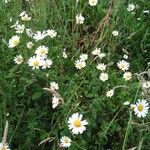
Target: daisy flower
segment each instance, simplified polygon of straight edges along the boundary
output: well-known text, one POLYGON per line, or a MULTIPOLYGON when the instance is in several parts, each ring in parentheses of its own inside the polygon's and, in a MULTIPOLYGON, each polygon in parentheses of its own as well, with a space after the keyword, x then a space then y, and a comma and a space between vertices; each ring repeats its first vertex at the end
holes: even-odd
POLYGON ((115 36, 118 36, 119 34, 119 32, 115 30, 111 33, 115 36))
POLYGON ((20 42, 20 37, 17 35, 16 35, 12 37, 11 38, 9 41, 9 48, 13 48, 17 46, 20 42))
POLYGON ((48 59, 44 60, 44 62, 42 68, 43 69, 50 68, 52 64, 53 63, 51 59, 48 59))
POLYGON ((39 69, 40 66, 43 66, 43 61, 40 57, 34 56, 32 57, 28 60, 29 67, 30 65, 34 71, 34 69, 39 69))
POLYGON ((46 31, 40 32, 42 31, 38 31, 34 34, 33 35, 33 39, 37 41, 44 39, 47 35, 47 32, 46 31))
POLYGON ((24 32, 25 28, 25 26, 23 25, 18 25, 14 28, 16 29, 16 33, 20 33, 19 34, 24 32))
POLYGON ((78 14, 80 15, 76 15, 75 19, 76 17, 76 24, 83 24, 84 22, 84 16, 83 18, 82 14, 78 14))
POLYGON ((138 101, 135 105, 134 109, 135 115, 137 115, 140 119, 142 117, 146 117, 147 113, 148 113, 149 105, 146 100, 142 99, 143 100, 138 100, 138 101))
POLYGON ((66 148, 71 146, 71 139, 69 137, 65 136, 64 136, 60 139, 60 143, 61 147, 62 147, 66 148))
POLYGON ((52 38, 56 37, 57 36, 57 32, 56 31, 51 29, 52 30, 47 30, 47 35, 52 38))
POLYGON ((51 82, 50 85, 50 89, 53 90, 58 90, 59 89, 59 85, 55 82, 51 82))
POLYGON ((44 56, 48 54, 48 49, 49 51, 48 47, 44 46, 40 46, 36 49, 35 54, 42 56, 44 56))
POLYGON ((32 48, 34 44, 30 41, 29 42, 28 41, 26 45, 28 49, 31 49, 32 48))
POLYGON ((81 55, 80 56, 80 60, 84 61, 88 59, 88 55, 87 54, 83 54, 81 55))
POLYGON ((124 71, 128 70, 130 65, 127 61, 123 60, 119 61, 117 64, 118 68, 122 70, 123 71, 124 71))
POLYGON ((97 65, 97 69, 102 71, 106 70, 106 65, 103 63, 101 63, 97 65))
POLYGON ((94 55, 98 55, 96 56, 100 55, 101 51, 101 48, 96 48, 96 49, 92 51, 93 56, 94 55))
POLYGON ((82 69, 82 68, 86 67, 86 62, 82 60, 78 60, 76 61, 75 62, 75 67, 78 69, 82 69))
POLYGON ((114 90, 113 89, 108 91, 107 90, 106 95, 108 97, 112 97, 114 94, 114 90))
POLYGON ((21 64, 23 61, 23 57, 21 55, 17 55, 14 59, 14 62, 17 64, 21 64))
POLYGON ((89 0, 89 5, 92 6, 96 6, 98 2, 98 0, 89 0))
POLYGON ((130 80, 132 77, 132 73, 130 72, 126 72, 123 74, 123 78, 126 80, 130 80))
POLYGON ((133 4, 129 4, 127 8, 127 11, 133 11, 135 9, 135 5, 133 4))
POLYGON ((85 125, 88 125, 88 122, 85 120, 82 121, 82 119, 83 115, 78 113, 74 113, 70 118, 69 116, 68 125, 69 129, 72 130, 73 135, 74 134, 82 134, 84 130, 85 132, 86 129, 85 125))
POLYGON ((22 13, 21 12, 19 16, 21 17, 21 20, 26 21, 27 21, 31 20, 31 16, 30 18, 29 16, 24 10, 22 13))
POLYGON ((104 81, 108 80, 108 74, 106 73, 101 73, 99 79, 100 77, 100 80, 104 82, 104 81))

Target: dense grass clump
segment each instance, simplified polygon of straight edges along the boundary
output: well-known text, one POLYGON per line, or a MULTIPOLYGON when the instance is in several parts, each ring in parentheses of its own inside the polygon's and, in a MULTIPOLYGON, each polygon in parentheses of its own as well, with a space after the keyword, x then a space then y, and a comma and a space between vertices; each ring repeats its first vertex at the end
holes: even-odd
POLYGON ((0 2, 0 95, 0 138, 1 136, 0 150, 6 148, 6 144, 11 150, 53 150, 64 149, 67 143, 66 149, 75 150, 135 150, 150 150, 150 113, 148 113, 150 98, 150 47, 149 8, 150 2, 147 0, 129 0, 131 1, 115 0, 80 0, 2 0, 0 2))

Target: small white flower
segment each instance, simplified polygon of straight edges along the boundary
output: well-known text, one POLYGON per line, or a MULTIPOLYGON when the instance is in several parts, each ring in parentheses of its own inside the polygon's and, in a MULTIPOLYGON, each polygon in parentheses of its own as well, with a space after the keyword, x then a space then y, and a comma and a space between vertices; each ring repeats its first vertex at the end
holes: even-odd
POLYGON ((28 49, 31 49, 32 48, 34 44, 30 41, 29 42, 28 41, 26 45, 28 49))
POLYGON ((87 54, 83 54, 81 55, 80 56, 80 60, 84 61, 88 59, 88 55, 87 54))
POLYGON ((25 28, 25 26, 23 25, 18 25, 14 28, 16 29, 16 33, 20 33, 19 34, 24 32, 25 28))
POLYGON ((124 59, 128 59, 128 55, 124 54, 123 57, 124 59))
POLYGON ((101 48, 96 48, 96 49, 92 51, 92 54, 97 56, 100 55, 101 51, 101 48))
POLYGON ((101 53, 97 56, 101 59, 104 58, 106 55, 106 53, 101 53))
POLYGON ((40 46, 36 49, 35 54, 45 57, 48 53, 48 49, 49 51, 48 47, 44 46, 40 46))
POLYGON ((60 103, 59 99, 55 96, 52 98, 52 108, 55 109, 60 103))
POLYGON ((104 82, 104 81, 108 80, 108 74, 106 73, 101 73, 99 79, 100 77, 100 80, 104 82))
POLYGON ((82 121, 82 119, 83 115, 78 113, 73 114, 70 118, 69 116, 68 125, 69 129, 72 130, 73 135, 74 134, 81 134, 84 133, 82 132, 86 130, 85 124, 86 125, 88 125, 88 122, 85 120, 82 121))
POLYGON ((106 65, 103 63, 101 63, 97 65, 97 69, 102 71, 106 70, 106 65))
POLYGON ((150 88, 150 81, 146 81, 142 83, 142 87, 147 89, 150 88))
POLYGON ((42 68, 43 69, 50 68, 52 64, 53 63, 51 59, 48 59, 44 60, 44 62, 42 68))
POLYGON ((133 4, 129 4, 127 8, 127 11, 133 11, 135 9, 135 5, 133 4))
POLYGON ((43 62, 44 63, 42 59, 40 57, 34 56, 32 57, 28 60, 29 67, 30 65, 34 71, 34 69, 39 69, 40 66, 43 66, 43 62))
POLYGON ((89 5, 92 6, 96 6, 98 2, 98 0, 89 0, 89 5))
POLYGON ((37 41, 44 39, 47 35, 47 32, 46 31, 40 32, 42 31, 38 31, 34 34, 33 35, 33 39, 35 39, 37 41))
POLYGON ((14 59, 14 62, 17 64, 21 64, 23 61, 23 57, 21 55, 17 55, 14 59))
POLYGON ((55 82, 51 82, 50 85, 50 89, 53 90, 58 90, 59 89, 59 85, 55 82))
POLYGON ((114 94, 114 90, 113 89, 108 91, 107 90, 106 95, 108 97, 112 97, 114 94))
POLYGON ((127 61, 123 60, 119 61, 117 64, 118 68, 122 70, 123 71, 124 71, 128 70, 130 65, 127 61))
POLYGON ((130 80, 132 77, 132 73, 130 72, 126 72, 123 74, 123 78, 126 80, 130 80))
POLYGON ((17 46, 20 42, 20 37, 17 35, 13 36, 9 41, 9 48, 12 48, 17 46))
POLYGON ((61 147, 65 147, 66 148, 71 146, 71 139, 69 137, 65 136, 63 136, 60 140, 61 144, 60 142, 61 147))
POLYGON ((76 61, 75 62, 75 67, 78 69, 82 69, 82 68, 86 67, 86 62, 82 60, 78 60, 76 61))
POLYGON ((123 103, 125 106, 130 105, 130 103, 131 102, 127 101, 123 103))
POLYGON ((47 30, 47 35, 52 38, 56 37, 57 36, 57 32, 56 31, 51 29, 52 30, 47 30))
POLYGON ((19 16, 21 17, 21 20, 26 21, 27 21, 31 20, 31 16, 30 18, 29 16, 24 10, 22 13, 21 12, 19 16))
POLYGON ((142 99, 143 100, 138 100, 138 101, 135 105, 134 109, 135 115, 137 115, 140 119, 142 117, 146 117, 147 113, 148 113, 149 105, 146 100, 142 99))
POLYGON ((89 5, 92 6, 96 6, 98 2, 98 0, 89 0, 89 5))
POLYGON ((0 150, 10 150, 7 144, 4 145, 3 143, 0 143, 0 150))
POLYGON ((67 55, 65 51, 63 53, 63 58, 67 58, 67 55))
POLYGON ((76 24, 83 24, 84 22, 84 16, 83 18, 82 14, 78 14, 80 15, 76 15, 76 24))
POLYGON ((142 20, 140 19, 142 18, 137 18, 138 21, 142 20))
POLYGON ((111 33, 115 36, 118 36, 119 34, 119 32, 115 30, 111 33))

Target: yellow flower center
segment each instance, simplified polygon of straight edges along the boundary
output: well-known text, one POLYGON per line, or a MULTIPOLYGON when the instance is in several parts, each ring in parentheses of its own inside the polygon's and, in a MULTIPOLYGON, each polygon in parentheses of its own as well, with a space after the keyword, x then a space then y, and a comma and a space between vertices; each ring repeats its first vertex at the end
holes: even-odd
POLYGON ((139 104, 138 107, 138 111, 141 111, 139 112, 143 111, 144 107, 142 104, 139 104))
POLYGON ((13 43, 13 45, 16 45, 14 46, 18 45, 19 41, 18 40, 14 40, 13 43))
POLYGON ((41 50, 41 54, 45 54, 45 50, 43 50, 45 49, 41 50))
POLYGON ((35 61, 34 64, 34 66, 39 66, 39 62, 37 61, 35 61))
POLYGON ((68 140, 66 139, 65 138, 64 143, 68 143, 68 140))
POLYGON ((78 128, 81 127, 81 122, 78 118, 77 120, 75 120, 73 124, 74 124, 74 126, 78 128))

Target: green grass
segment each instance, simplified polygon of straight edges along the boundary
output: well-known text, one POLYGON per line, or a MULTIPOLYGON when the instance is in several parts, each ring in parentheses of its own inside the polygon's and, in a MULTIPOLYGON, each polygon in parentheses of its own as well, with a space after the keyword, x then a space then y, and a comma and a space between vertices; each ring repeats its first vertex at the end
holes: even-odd
POLYGON ((141 88, 138 80, 134 73, 139 73, 147 70, 147 63, 150 62, 149 39, 150 35, 149 20, 149 14, 144 14, 142 10, 149 10, 150 1, 135 0, 126 2, 122 0, 101 0, 96 7, 90 7, 87 0, 79 0, 78 6, 73 0, 33 0, 30 3, 23 0, 12 0, 7 5, 1 0, 0 3, 0 137, 2 137, 5 123, 7 119, 9 122, 8 140, 9 146, 12 150, 55 150, 60 149, 58 146, 60 138, 65 135, 72 139, 72 144, 69 150, 104 150, 108 149, 117 150, 126 150, 135 146, 139 150, 148 150, 150 147, 150 131, 149 127, 150 119, 149 113, 146 118, 140 119, 127 107, 122 104, 127 100, 133 103, 138 99, 144 98, 141 93, 141 88), (28 22, 19 21, 34 31, 43 31, 49 29, 55 29, 59 35, 55 39, 47 38, 37 42, 27 37, 24 32, 21 36, 21 41, 19 45, 12 49, 8 48, 7 43, 12 36, 16 34, 14 29, 10 28, 19 19, 18 15, 25 10, 31 15, 32 20, 28 22), (42 44, 49 47, 48 58, 53 59, 53 64, 50 69, 42 70, 33 70, 28 66, 27 61, 30 57, 34 55, 35 49, 42 44), (74 136, 68 128, 68 117, 77 112, 81 113, 89 123, 85 132, 81 135, 74 136), (59 92, 64 99, 65 104, 59 105, 56 109, 52 109, 51 104, 52 95, 48 92, 43 90, 44 87, 49 87, 51 81, 56 81, 60 86, 59 92), (127 50, 129 54, 130 70, 133 74, 132 80, 126 82, 122 77, 123 73, 117 68, 117 62, 122 59, 124 53, 122 49, 127 50), (101 62, 107 64, 107 71, 109 75, 109 80, 105 82, 99 80, 100 71, 96 69, 96 65, 101 62), (87 66, 80 70, 76 69, 74 63, 83 52, 88 54, 87 66), (95 59, 91 53, 96 47, 100 47, 102 51, 106 53, 106 58, 102 61, 95 59), (75 15, 81 13, 85 18, 84 25, 76 25, 75 15), (106 98, 106 92, 114 87, 119 85, 128 87, 122 87, 116 88, 113 98, 106 98), (15 64, 13 60, 16 55, 21 55, 25 58, 23 64, 19 65, 15 64), (134 10, 135 14, 127 11, 127 7, 130 2, 140 7, 134 10), (31 51, 26 48, 26 42, 33 41, 34 45, 31 51), (38 146, 39 143, 46 138, 53 138, 52 142, 47 142, 38 146), (66 60, 61 56, 65 47, 68 57, 66 60), (112 34, 113 29, 119 31, 119 36, 115 37, 112 34), (13 22, 9 21, 12 16, 13 22), (137 18, 141 18, 140 22, 137 18))

